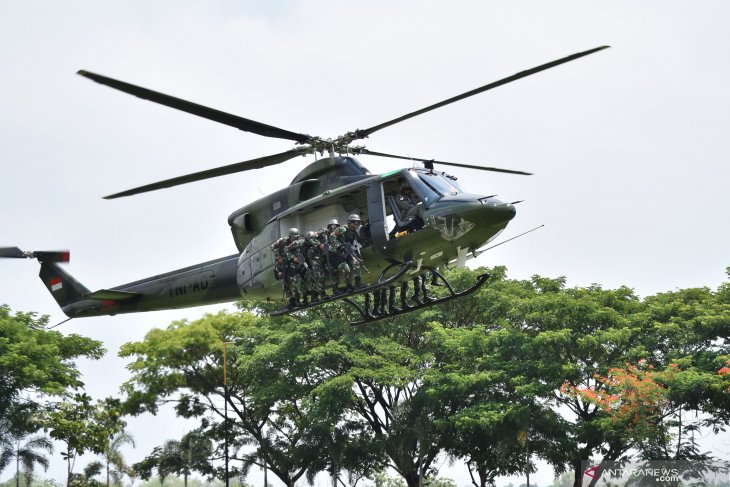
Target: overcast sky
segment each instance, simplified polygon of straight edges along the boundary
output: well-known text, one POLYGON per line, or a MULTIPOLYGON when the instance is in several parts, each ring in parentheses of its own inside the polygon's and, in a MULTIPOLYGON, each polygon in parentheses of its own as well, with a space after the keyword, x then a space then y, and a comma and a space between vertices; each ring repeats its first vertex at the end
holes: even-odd
MULTIPOLYGON (((26 250, 72 249, 69 271, 90 289, 105 288, 236 252, 226 219, 232 211, 287 184, 308 161, 300 157, 278 166, 113 201, 101 200, 101 196, 162 179, 288 150, 293 143, 250 134, 118 92, 75 75, 78 69, 89 70, 289 130, 327 137, 371 126, 522 70, 580 51, 607 44, 612 48, 385 129, 364 142, 372 150, 535 172, 530 177, 452 169, 469 191, 522 202, 503 239, 545 223, 545 228, 480 256, 477 265, 506 265, 512 278, 566 275, 569 285, 631 286, 642 296, 673 289, 721 284, 730 261, 730 146, 727 133, 730 126, 730 1, 403 1, 126 1, 26 2, 0 1, 0 246, 18 246, 26 250)), ((182 317, 194 319, 220 307, 74 320, 59 328, 105 341, 110 353, 100 364, 82 364, 89 392, 97 397, 115 393, 126 374, 116 352, 122 342, 141 340, 148 330, 182 317)), ((55 324, 65 318, 38 278, 35 261, 0 262, 0 301, 17 310, 47 313, 55 324)), ((180 435, 179 424, 143 419, 130 421, 129 431, 140 443, 129 459, 137 462, 157 444, 180 435)), ((404 167, 397 161, 360 157, 374 174, 404 167)), ((64 469, 59 457, 52 474, 62 479, 64 469)))

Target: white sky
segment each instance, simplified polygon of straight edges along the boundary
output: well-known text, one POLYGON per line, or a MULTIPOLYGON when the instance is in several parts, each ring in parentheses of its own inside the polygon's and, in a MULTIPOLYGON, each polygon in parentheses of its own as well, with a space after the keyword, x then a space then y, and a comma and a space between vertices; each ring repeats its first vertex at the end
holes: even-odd
MULTIPOLYGON (((365 128, 542 63, 605 44, 612 48, 385 129, 365 141, 370 150, 532 171, 531 177, 452 169, 471 192, 497 195, 505 201, 524 200, 503 239, 544 223, 547 227, 479 257, 478 265, 506 265, 512 278, 567 275, 569 285, 631 286, 642 296, 676 288, 719 285, 730 262, 729 128, 730 124, 730 3, 723 1, 452 1, 209 1, 26 2, 0 1, 0 222, 0 246, 18 246, 27 250, 72 249, 69 271, 93 291, 236 252, 226 220, 231 211, 287 184, 306 162, 301 157, 278 166, 114 201, 101 200, 101 196, 154 181, 287 150, 293 143, 260 137, 126 95, 73 74, 85 69, 297 132, 333 137, 358 128, 365 128)), ((149 329, 183 317, 194 319, 218 307, 74 320, 60 328, 105 341, 110 353, 102 362, 82 365, 89 392, 97 397, 115 393, 126 374, 116 352, 123 342, 140 340, 149 329)), ((65 318, 38 278, 36 262, 10 260, 0 263, 0 302, 19 310, 50 314, 54 324, 65 318)), ((129 422, 139 447, 127 456, 135 462, 166 439, 180 436, 179 422, 147 419, 129 422)), ((359 158, 375 173, 404 167, 396 160, 359 158)), ((59 456, 52 474, 62 479, 64 469, 59 456)))

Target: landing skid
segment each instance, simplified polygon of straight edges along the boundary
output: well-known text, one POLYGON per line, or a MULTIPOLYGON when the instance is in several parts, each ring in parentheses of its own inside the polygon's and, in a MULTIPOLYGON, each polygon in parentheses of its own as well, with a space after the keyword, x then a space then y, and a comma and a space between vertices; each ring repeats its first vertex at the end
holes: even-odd
POLYGON ((476 283, 466 290, 459 292, 454 291, 453 287, 443 275, 433 268, 429 268, 428 270, 439 277, 445 285, 450 295, 439 298, 430 298, 420 304, 411 305, 407 308, 392 312, 381 313, 374 315, 368 310, 363 308, 352 300, 348 298, 342 300, 353 306, 362 318, 362 320, 350 322, 352 326, 370 323, 397 316, 439 304, 468 295, 472 293, 484 285, 491 275, 487 274, 482 274, 477 277, 476 283))
POLYGON ((367 294, 380 289, 393 285, 401 279, 410 269, 416 265, 412 262, 405 263, 394 263, 387 267, 380 275, 378 281, 370 285, 359 288, 352 291, 346 291, 314 302, 310 302, 306 305, 301 305, 293 307, 288 307, 269 312, 270 316, 278 316, 307 309, 327 303, 344 300, 349 302, 349 298, 359 295, 367 294), (399 271, 391 277, 385 278, 388 272, 400 265, 399 271))

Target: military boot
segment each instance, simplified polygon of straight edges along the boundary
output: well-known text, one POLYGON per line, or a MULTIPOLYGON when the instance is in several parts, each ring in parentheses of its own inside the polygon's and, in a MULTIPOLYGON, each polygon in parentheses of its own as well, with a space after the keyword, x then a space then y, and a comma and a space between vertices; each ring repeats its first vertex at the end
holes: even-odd
MULTIPOLYGON (((376 317, 371 311, 371 297, 369 293, 368 292, 365 296, 364 303, 364 314, 367 319, 375 319, 376 317)), ((376 306, 377 308, 377 303, 376 306)))
POLYGON ((349 278, 346 282, 346 290, 347 292, 351 292, 355 290, 355 289, 352 284, 352 282, 349 278))
POLYGON ((409 286, 407 281, 401 284, 400 293, 400 297, 402 310, 406 310, 412 307, 408 302, 408 290, 409 286))
POLYGON ((317 291, 311 291, 311 302, 314 303, 319 301, 319 295, 317 291))
POLYGON ((421 277, 417 276, 413 278, 414 290, 414 294, 412 298, 413 302, 417 305, 421 305, 424 303, 423 302, 420 297, 419 294, 421 290, 421 277))
MULTIPOLYGON (((371 313, 368 306, 366 306, 368 309, 367 313, 369 318, 375 318, 380 316, 379 312, 380 302, 380 295, 378 291, 372 294, 374 298, 373 301, 373 308, 371 313)), ((370 293, 366 293, 366 303, 370 303, 370 293)))
POLYGON ((429 295, 428 292, 427 284, 427 280, 426 276, 422 276, 421 281, 421 288, 422 298, 425 303, 433 302, 435 298, 429 295))
POLYGON ((390 286, 388 290, 388 310, 389 314, 397 313, 403 310, 396 306, 396 286, 390 286))
POLYGON ((337 279, 333 281, 332 289, 333 291, 333 296, 336 296, 344 293, 344 291, 340 290, 339 287, 339 280, 337 279))
POLYGON ((436 273, 432 273, 431 285, 439 287, 444 286, 444 285, 441 281, 436 273))
POLYGON ((386 288, 381 290, 377 291, 380 295, 380 305, 378 309, 378 315, 383 316, 387 315, 386 309, 387 299, 387 292, 386 288))
POLYGON ((363 287, 362 282, 361 276, 355 276, 354 281, 355 279, 355 289, 359 289, 363 287))
POLYGON ((307 306, 309 303, 308 296, 308 292, 304 292, 302 295, 301 304, 305 306, 307 306))
POLYGON ((291 309, 293 309, 297 307, 297 302, 295 297, 291 297, 289 300, 288 308, 291 309))

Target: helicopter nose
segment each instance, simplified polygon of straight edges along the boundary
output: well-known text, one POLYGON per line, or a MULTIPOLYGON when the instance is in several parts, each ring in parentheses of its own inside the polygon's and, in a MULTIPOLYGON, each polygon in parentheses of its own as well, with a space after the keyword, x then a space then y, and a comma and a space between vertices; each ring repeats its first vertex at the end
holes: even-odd
POLYGON ((503 202, 494 198, 483 198, 479 200, 482 205, 482 212, 486 218, 490 223, 505 223, 514 218, 516 214, 516 210, 513 204, 503 202))

